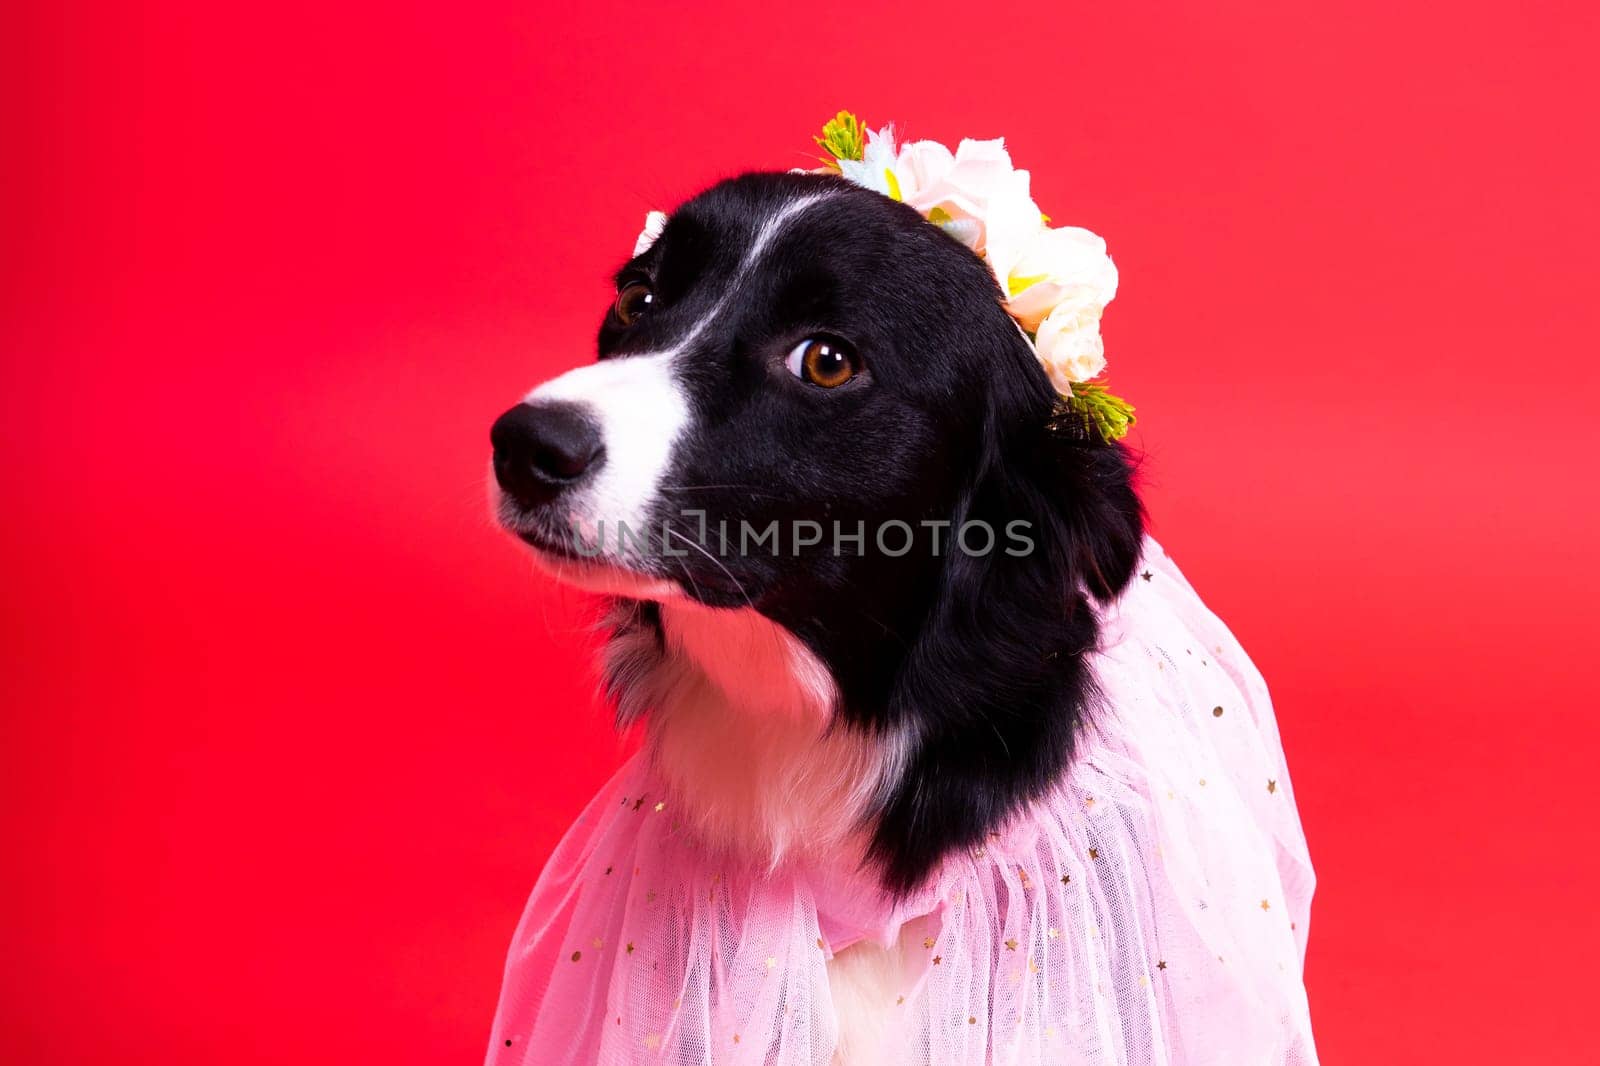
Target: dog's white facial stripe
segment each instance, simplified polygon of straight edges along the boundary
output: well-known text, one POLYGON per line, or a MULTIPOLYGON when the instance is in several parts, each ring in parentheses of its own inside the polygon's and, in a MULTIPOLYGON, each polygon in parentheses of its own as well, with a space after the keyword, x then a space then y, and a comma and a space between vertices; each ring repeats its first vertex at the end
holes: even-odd
POLYGON ((571 499, 567 518, 587 539, 601 538, 608 554, 617 548, 620 524, 625 523, 634 536, 645 537, 650 505, 657 494, 672 449, 690 419, 686 398, 671 369, 673 352, 608 360, 572 370, 534 389, 523 402, 562 401, 582 403, 599 423, 606 455, 598 471, 571 499))
POLYGON ((776 236, 789 221, 806 209, 829 198, 831 194, 815 194, 800 198, 786 205, 768 220, 762 224, 750 246, 741 260, 738 273, 740 277, 747 273, 756 263, 776 236))
POLYGON ((760 226, 741 258, 726 287, 708 312, 697 320, 686 335, 662 354, 674 359, 689 351, 708 326, 718 318, 736 294, 744 281, 758 265, 763 254, 786 224, 801 212, 827 198, 827 193, 802 197, 786 205, 760 226))
POLYGON ((648 524, 676 443, 689 428, 691 416, 689 400, 673 368, 688 355, 708 327, 719 318, 784 227, 801 212, 827 198, 827 193, 802 197, 785 205, 759 226, 715 303, 672 346, 655 352, 630 354, 574 369, 534 389, 522 401, 529 404, 555 400, 585 405, 599 424, 605 448, 604 462, 588 482, 571 493, 566 518, 585 539, 600 542, 606 555, 632 554, 651 534, 648 524), (625 525, 630 536, 619 537, 625 525))

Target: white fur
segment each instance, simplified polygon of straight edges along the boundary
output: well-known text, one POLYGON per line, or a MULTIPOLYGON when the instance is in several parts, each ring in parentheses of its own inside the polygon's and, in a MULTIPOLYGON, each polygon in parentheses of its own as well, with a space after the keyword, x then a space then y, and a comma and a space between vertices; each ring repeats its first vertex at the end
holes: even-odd
MULTIPOLYGON (((786 858, 825 857, 852 866, 863 858, 865 820, 902 769, 905 745, 901 736, 875 738, 834 722, 838 692, 826 667, 791 633, 750 609, 712 609, 690 600, 671 600, 660 606, 668 656, 648 685, 655 697, 648 723, 649 754, 674 797, 674 805, 709 844, 774 866, 786 858)), ((886 947, 863 941, 840 952, 829 964, 829 983, 840 1032, 834 1066, 875 1066, 892 1060, 893 1037, 884 1020, 894 1018, 894 991, 906 985, 910 942, 923 936, 909 925, 897 944, 886 947)))
POLYGON ((598 422, 605 449, 604 459, 596 473, 564 494, 568 521, 591 541, 602 537, 607 554, 618 555, 625 544, 619 536, 623 524, 637 536, 646 534, 650 506, 655 499, 673 447, 689 422, 689 409, 682 389, 672 374, 673 352, 606 360, 572 370, 536 388, 523 401, 533 406, 546 401, 576 402, 586 408, 598 422))
POLYGON ((711 608, 688 600, 664 606, 662 616, 670 650, 694 662, 731 705, 748 715, 789 718, 825 725, 831 720, 838 693, 829 671, 802 643, 782 627, 753 611, 711 608))
POLYGON ((579 589, 603 595, 625 597, 642 600, 663 600, 682 596, 681 590, 674 581, 641 575, 636 572, 595 560, 574 560, 555 555, 529 547, 537 565, 556 579, 579 589))
MULTIPOLYGON (((904 734, 873 737, 836 722, 838 691, 827 668, 790 632, 751 609, 713 609, 679 595, 659 600, 663 641, 649 627, 623 625, 607 645, 608 671, 625 722, 647 715, 647 753, 671 793, 671 805, 709 847, 773 867, 786 859, 822 858, 849 870, 863 858, 868 818, 901 772, 907 747, 904 734)), ((842 1034, 834 1066, 878 1066, 892 1041, 882 1022, 899 1014, 881 1009, 906 982, 904 945, 884 947, 863 941, 842 951, 829 963, 830 987, 842 1034)), ((625 607, 614 622, 633 613, 625 607)))
POLYGON ((835 1007, 839 1036, 831 1066, 880 1066, 902 1060, 905 1053, 896 1024, 906 1013, 896 1009, 901 990, 916 984, 924 936, 938 933, 938 917, 932 914, 905 923, 895 943, 887 946, 863 940, 837 953, 827 964, 830 993, 835 1007))
MULTIPOLYGON (((749 608, 718 609, 675 595, 659 600, 663 640, 647 626, 624 624, 634 610, 624 606, 615 620, 623 625, 607 645, 608 671, 625 722, 647 715, 647 754, 669 790, 671 804, 707 847, 775 868, 783 860, 823 859, 851 871, 863 858, 869 817, 901 774, 908 746, 906 733, 875 736, 842 726, 836 719, 838 693, 830 672, 791 632, 749 608)), ((922 941, 921 922, 908 923, 898 943, 886 947, 865 941, 841 950, 829 963, 830 990, 841 1035, 832 1066, 876 1066, 893 1060, 894 1036, 884 1024, 904 1014, 890 1010, 896 990, 907 986, 908 944, 922 941)))
POLYGON ((900 770, 902 746, 893 738, 878 738, 836 724, 833 715, 837 693, 827 669, 789 632, 750 609, 716 610, 683 599, 662 604, 668 658, 650 683, 655 695, 647 727, 650 757, 690 821, 709 844, 770 865, 795 855, 831 856, 846 848, 859 860, 863 822, 900 770))

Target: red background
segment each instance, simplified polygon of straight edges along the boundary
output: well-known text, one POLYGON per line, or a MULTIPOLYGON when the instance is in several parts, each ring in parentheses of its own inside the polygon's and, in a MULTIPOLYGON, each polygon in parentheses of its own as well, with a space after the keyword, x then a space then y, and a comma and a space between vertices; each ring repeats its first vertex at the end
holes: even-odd
POLYGON ((660 4, 378 6, 334 13, 321 5, 12 10, 0 38, 5 117, 0 553, 4 569, 0 813, 5 859, 0 1058, 8 1062, 447 1062, 479 1059, 512 926, 546 853, 621 752, 593 695, 585 600, 550 589, 486 520, 483 490, 488 422, 532 383, 589 357, 609 271, 626 253, 644 215, 738 169, 806 164, 812 130, 841 105, 919 136, 1006 135, 1047 212, 1107 235, 1124 281, 1105 326, 1115 384, 1139 405, 1153 526, 1272 682, 1320 880, 1308 967, 1314 1018, 1327 1063, 1496 1063, 1593 1060, 1595 725, 1597 248, 1593 5, 1361 4, 1035 5, 811 6, 740 2, 677 13, 660 4))

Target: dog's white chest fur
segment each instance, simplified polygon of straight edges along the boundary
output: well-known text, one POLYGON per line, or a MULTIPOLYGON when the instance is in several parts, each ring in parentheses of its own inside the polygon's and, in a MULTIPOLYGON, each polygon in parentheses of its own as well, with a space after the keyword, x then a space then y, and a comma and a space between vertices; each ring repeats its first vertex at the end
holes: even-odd
MULTIPOLYGON (((902 746, 833 724, 837 693, 830 674, 794 636, 752 610, 715 610, 692 603, 670 602, 661 609, 666 654, 650 677, 634 680, 650 690, 649 757, 670 792, 674 806, 709 847, 774 866, 787 859, 826 858, 854 865, 862 856, 864 821, 899 768, 902 746)), ((882 1025, 903 976, 904 952, 899 944, 887 948, 863 941, 837 954, 828 966, 829 984, 840 1033, 835 1063, 845 1066, 881 1063, 882 1025)))
POLYGON ((708 846, 772 866, 799 853, 833 857, 841 848, 858 847, 863 821, 898 768, 898 745, 833 724, 837 693, 827 669, 788 631, 751 610, 719 610, 681 601, 661 605, 666 654, 643 685, 650 690, 651 710, 647 726, 650 758, 674 797, 676 805, 708 846))

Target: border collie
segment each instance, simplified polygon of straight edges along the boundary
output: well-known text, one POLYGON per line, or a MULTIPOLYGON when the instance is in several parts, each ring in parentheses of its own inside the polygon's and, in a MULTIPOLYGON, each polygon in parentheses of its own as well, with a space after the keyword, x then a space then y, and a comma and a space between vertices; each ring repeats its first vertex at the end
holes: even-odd
MULTIPOLYGON (((547 869, 513 951, 489 1058, 505 1062, 1148 1062, 1181 1060, 1182 1014, 1216 1008, 1220 1019, 1274 1010, 1258 1061, 1313 1062, 1290 1014, 1303 1008, 1295 934, 1287 917, 1273 948, 1293 970, 1288 1008, 1260 996, 1238 1013, 1227 1004, 1257 993, 1190 972, 1183 987, 1156 988, 1221 899, 1162 900, 1155 864, 1188 860, 1186 841, 1161 839, 1154 775, 1119 781, 1086 753, 1092 743, 1118 750, 1121 718, 1157 710, 1110 705, 1120 691, 1098 658, 1134 624, 1119 601, 1183 582, 1145 535, 1130 453, 1077 422, 1061 403, 982 260, 909 207, 830 175, 750 174, 717 185, 673 212, 658 237, 622 267, 598 336, 599 359, 537 387, 492 426, 495 516, 552 576, 610 601, 605 683, 622 725, 643 727, 645 751, 589 810, 547 869), (1008 1057, 1012 1032, 1036 1032, 1037 1054, 1008 1057), (1199 915, 1176 933, 1161 907, 1199 915), (934 992, 955 973, 973 990, 934 992)), ((1247 663, 1222 633, 1154 654, 1204 722, 1229 707, 1276 767, 1276 734, 1247 663), (1180 674, 1209 668, 1225 695, 1200 695, 1180 674)), ((1293 850, 1297 823, 1241 844, 1266 871, 1247 902, 1272 920, 1303 911, 1310 884, 1280 873, 1273 834, 1293 850)), ((1247 803, 1275 803, 1268 768, 1247 803)), ((1213 795, 1242 785, 1215 769, 1213 795)))

